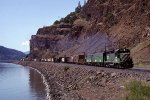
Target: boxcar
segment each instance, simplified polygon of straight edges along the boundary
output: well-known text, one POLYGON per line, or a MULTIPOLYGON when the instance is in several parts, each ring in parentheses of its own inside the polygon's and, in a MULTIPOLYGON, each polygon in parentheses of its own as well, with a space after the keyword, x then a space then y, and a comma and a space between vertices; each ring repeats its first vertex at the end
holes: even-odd
POLYGON ((82 55, 78 55, 78 64, 85 64, 86 60, 85 62, 85 55, 84 54, 82 55))

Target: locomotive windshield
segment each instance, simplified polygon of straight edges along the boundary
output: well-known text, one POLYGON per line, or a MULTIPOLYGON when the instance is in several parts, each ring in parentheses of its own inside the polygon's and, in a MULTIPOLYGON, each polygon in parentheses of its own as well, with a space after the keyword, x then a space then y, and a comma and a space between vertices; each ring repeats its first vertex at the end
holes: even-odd
POLYGON ((123 57, 121 56, 129 55, 130 54, 130 50, 128 49, 117 49, 115 52, 115 56, 118 58, 122 59, 123 57))

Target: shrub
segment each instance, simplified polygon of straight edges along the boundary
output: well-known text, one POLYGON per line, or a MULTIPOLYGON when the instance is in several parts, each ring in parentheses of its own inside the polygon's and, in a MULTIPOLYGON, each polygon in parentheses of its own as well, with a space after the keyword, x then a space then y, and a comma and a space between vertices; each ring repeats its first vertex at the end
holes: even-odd
POLYGON ((73 12, 71 13, 65 17, 63 21, 66 23, 70 23, 73 24, 73 23, 77 18, 76 13, 73 12))
POLYGON ((86 16, 86 20, 89 21, 91 18, 91 14, 89 12, 86 16))
POLYGON ((137 81, 132 81, 127 87, 128 91, 129 89, 129 94, 126 98, 126 100, 150 100, 149 97, 150 99, 150 86, 147 85, 141 82, 137 81))
POLYGON ((62 22, 64 23, 68 23, 73 24, 76 19, 77 19, 76 13, 74 12, 72 12, 65 17, 66 18, 62 18, 58 21, 57 19, 54 23, 54 25, 59 24, 62 22))
POLYGON ((61 22, 57 20, 54 22, 54 25, 59 24, 61 22))
POLYGON ((68 71, 70 67, 66 67, 68 66, 64 67, 64 71, 67 72, 68 71))
POLYGON ((113 14, 109 12, 109 13, 106 14, 106 21, 110 21, 114 19, 114 15, 113 14))

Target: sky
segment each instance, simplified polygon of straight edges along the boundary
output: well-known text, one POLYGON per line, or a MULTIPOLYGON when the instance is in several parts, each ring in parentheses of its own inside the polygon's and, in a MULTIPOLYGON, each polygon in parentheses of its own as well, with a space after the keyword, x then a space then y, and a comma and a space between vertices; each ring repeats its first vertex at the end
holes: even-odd
POLYGON ((53 24, 55 20, 59 20, 60 18, 64 17, 71 12, 73 12, 77 6, 79 1, 83 4, 84 0, 0 0, 0 45, 5 47, 14 49, 19 50, 23 52, 29 51, 29 41, 31 37, 31 35, 35 35, 38 29, 44 26, 49 26, 53 24))

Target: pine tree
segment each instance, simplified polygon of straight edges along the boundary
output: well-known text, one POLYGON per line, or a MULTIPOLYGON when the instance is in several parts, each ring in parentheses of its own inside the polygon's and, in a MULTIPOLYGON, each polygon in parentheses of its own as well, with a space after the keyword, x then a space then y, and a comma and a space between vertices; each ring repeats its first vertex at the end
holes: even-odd
POLYGON ((86 4, 86 0, 84 0, 84 6, 86 4))
POLYGON ((79 0, 78 7, 80 10, 81 8, 81 4, 79 0))
POLYGON ((78 4, 78 5, 75 10, 77 13, 80 12, 81 8, 82 8, 81 5, 80 0, 78 4))

